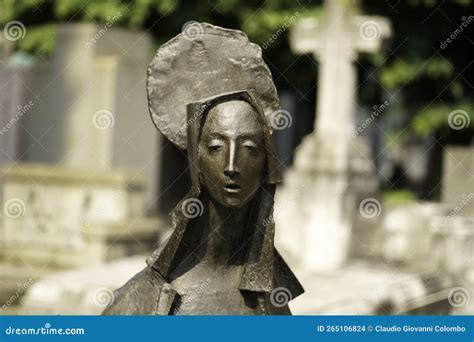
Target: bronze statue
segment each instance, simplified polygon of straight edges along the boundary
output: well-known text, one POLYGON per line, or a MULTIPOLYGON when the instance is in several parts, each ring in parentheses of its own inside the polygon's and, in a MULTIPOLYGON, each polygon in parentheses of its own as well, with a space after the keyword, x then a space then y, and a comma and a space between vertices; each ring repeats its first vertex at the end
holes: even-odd
POLYGON ((262 59, 260 47, 249 42, 245 34, 203 23, 194 23, 193 35, 184 31, 159 49, 148 70, 148 96, 150 113, 157 128, 172 142, 187 152, 192 183, 191 190, 172 212, 173 232, 168 241, 147 260, 148 266, 115 292, 113 303, 105 310, 103 314, 148 315, 248 315, 289 314, 288 301, 302 293, 303 289, 274 246, 273 197, 280 176, 271 138, 272 125, 268 123, 279 109, 278 97, 269 71, 262 59))

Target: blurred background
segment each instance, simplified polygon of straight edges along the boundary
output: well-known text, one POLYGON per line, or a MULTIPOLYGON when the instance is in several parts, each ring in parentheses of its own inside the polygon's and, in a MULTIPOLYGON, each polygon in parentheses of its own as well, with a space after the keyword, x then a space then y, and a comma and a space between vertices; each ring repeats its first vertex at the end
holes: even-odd
POLYGON ((0 0, 0 154, 2 211, 0 225, 0 314, 98 314, 113 298, 113 291, 146 265, 144 260, 169 233, 169 212, 190 188, 186 155, 159 134, 149 118, 146 94, 146 69, 158 47, 179 33, 198 41, 202 22, 244 31, 251 41, 260 45, 279 93, 282 109, 277 115, 274 137, 284 178, 275 200, 276 245, 307 290, 290 304, 294 314, 474 314, 473 292, 474 284, 474 104, 472 55, 474 18, 472 1, 398 0, 255 1, 237 0, 106 0, 102 1, 0 0))

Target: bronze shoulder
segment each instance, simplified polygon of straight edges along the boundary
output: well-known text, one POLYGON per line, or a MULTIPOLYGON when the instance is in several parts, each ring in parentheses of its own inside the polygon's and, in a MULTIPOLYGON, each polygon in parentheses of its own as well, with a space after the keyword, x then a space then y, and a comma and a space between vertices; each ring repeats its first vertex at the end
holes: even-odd
POLYGON ((171 307, 177 296, 177 292, 166 282, 160 274, 150 267, 147 267, 138 273, 124 285, 120 288, 114 291, 114 298, 111 304, 103 311, 102 315, 167 315, 171 307))

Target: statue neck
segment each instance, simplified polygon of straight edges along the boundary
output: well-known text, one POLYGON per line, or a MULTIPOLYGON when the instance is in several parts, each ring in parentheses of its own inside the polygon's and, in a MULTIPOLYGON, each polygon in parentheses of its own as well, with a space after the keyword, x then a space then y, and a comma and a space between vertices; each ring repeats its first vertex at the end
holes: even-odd
POLYGON ((244 241, 248 220, 248 213, 249 209, 248 205, 238 209, 228 208, 223 207, 209 199, 208 202, 208 224, 207 235, 203 235, 202 248, 201 253, 199 253, 201 261, 214 266, 222 266, 234 264, 239 264, 245 252, 246 241, 244 241))

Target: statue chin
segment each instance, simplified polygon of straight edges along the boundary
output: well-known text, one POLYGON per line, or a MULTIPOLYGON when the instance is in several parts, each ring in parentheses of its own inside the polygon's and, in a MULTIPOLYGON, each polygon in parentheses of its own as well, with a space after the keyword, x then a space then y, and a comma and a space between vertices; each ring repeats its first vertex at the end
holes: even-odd
POLYGON ((225 197, 222 202, 218 203, 222 206, 229 209, 237 210, 241 208, 245 205, 240 199, 236 198, 231 198, 225 197))

